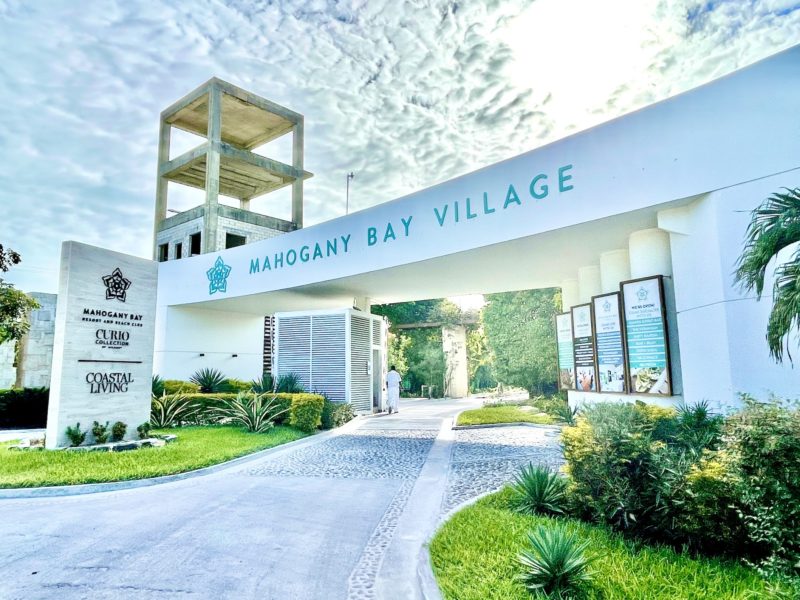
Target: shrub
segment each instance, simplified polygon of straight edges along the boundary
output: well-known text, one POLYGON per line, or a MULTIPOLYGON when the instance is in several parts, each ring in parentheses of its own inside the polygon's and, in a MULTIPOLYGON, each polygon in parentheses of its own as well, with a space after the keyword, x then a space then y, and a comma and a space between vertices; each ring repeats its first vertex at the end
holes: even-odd
POLYGON ((724 420, 721 415, 711 416, 706 400, 693 405, 682 404, 678 407, 677 414, 678 419, 676 437, 678 442, 694 454, 701 454, 704 449, 716 450, 719 446, 724 420))
POLYGON ((113 424, 111 431, 111 441, 115 442, 120 441, 124 438, 127 430, 127 425, 120 421, 118 421, 113 424))
POLYGON ((337 402, 331 401, 325 398, 321 418, 321 425, 322 429, 332 429, 343 425, 353 419, 355 415, 351 404, 344 402, 337 402))
POLYGON ((190 381, 198 385, 202 393, 212 393, 224 391, 223 387, 226 380, 225 376, 218 369, 208 368, 204 368, 197 371, 190 377, 190 381))
POLYGON ((151 416, 150 421, 153 427, 158 428, 163 428, 172 427, 178 425, 183 421, 187 421, 195 410, 189 398, 183 394, 174 394, 172 395, 163 395, 160 397, 153 397, 151 404, 151 416))
POLYGON ((566 479, 546 467, 529 464, 523 468, 514 478, 514 482, 511 486, 515 493, 511 504, 517 511, 532 514, 563 514, 566 502, 566 479))
POLYGON ((144 439, 148 438, 150 434, 151 426, 149 422, 145 422, 137 426, 137 432, 140 439, 144 439))
POLYGON ((536 594, 544 594, 550 597, 558 597, 563 598, 577 595, 583 586, 591 582, 591 574, 588 568, 592 560, 584 553, 590 542, 579 540, 576 533, 570 531, 563 525, 557 525, 552 527, 538 526, 536 530, 528 533, 529 548, 523 550, 518 559, 525 570, 521 578, 527 588, 536 594))
POLYGON ((156 396, 162 396, 165 392, 165 383, 163 379, 158 375, 153 375, 151 385, 151 395, 156 396))
POLYGON ((282 393, 303 393, 306 391, 302 383, 298 374, 294 373, 287 373, 279 376, 276 385, 275 391, 282 393))
POLYGON ((66 429, 66 435, 70 441, 70 446, 75 447, 80 446, 85 440, 87 432, 80 430, 80 423, 78 422, 75 427, 68 426, 66 429))
POLYGON ((232 378, 229 378, 222 384, 221 391, 236 393, 241 392, 250 392, 252 387, 251 382, 241 380, 232 378))
POLYGON ((0 428, 40 428, 46 426, 49 395, 49 388, 25 388, 19 389, 0 390, 0 428))
POLYGON ((723 445, 730 455, 736 483, 736 491, 741 503, 741 516, 749 538, 753 544, 754 563, 761 572, 766 574, 781 573, 800 578, 800 413, 774 400, 761 404, 748 396, 743 396, 744 409, 727 420, 723 445))
MULTIPOLYGON (((196 383, 179 380, 164 380, 164 393, 168 395, 179 393, 191 394, 200 393, 200 387, 196 383)), ((159 396, 163 394, 156 394, 159 396)))
POLYGON ((109 422, 107 421, 105 425, 101 425, 98 421, 93 421, 92 434, 94 438, 95 443, 99 444, 103 444, 107 442, 109 435, 109 422))
POLYGON ((276 400, 275 396, 270 396, 266 394, 256 394, 249 392, 240 392, 233 398, 220 399, 218 406, 212 411, 218 419, 225 419, 236 425, 240 425, 252 432, 265 432, 274 426, 275 417, 280 409, 280 405, 276 400))
POLYGON ((561 421, 569 425, 574 426, 576 421, 575 420, 579 411, 578 406, 570 407, 566 402, 556 407, 554 411, 554 416, 561 421))
POLYGON ((272 373, 264 372, 260 379, 255 379, 250 382, 250 391, 257 393, 266 393, 275 391, 275 382, 272 373))
POLYGON ((299 394, 292 399, 290 414, 290 424, 305 432, 313 432, 320 426, 324 403, 324 397, 312 394, 299 394))
POLYGON ((537 396, 530 400, 528 403, 542 412, 554 417, 559 418, 559 412, 563 406, 567 404, 567 399, 554 394, 554 396, 537 396))

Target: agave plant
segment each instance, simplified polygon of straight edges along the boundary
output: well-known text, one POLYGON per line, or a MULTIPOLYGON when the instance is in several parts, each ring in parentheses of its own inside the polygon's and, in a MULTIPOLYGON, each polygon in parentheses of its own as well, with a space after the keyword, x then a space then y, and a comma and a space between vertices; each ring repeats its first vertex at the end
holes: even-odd
MULTIPOLYGON (((778 253, 800 240, 800 188, 785 189, 785 193, 774 193, 751 213, 751 219, 746 233, 745 246, 738 260, 734 276, 738 284, 746 291, 754 291, 759 301, 763 293, 767 269, 778 253)), ((790 357, 790 331, 800 325, 800 250, 796 249, 790 259, 775 268, 772 295, 773 304, 767 327, 766 336, 771 356, 778 362, 782 362, 784 351, 790 357)))
POLYGON ((515 493, 512 502, 513 506, 517 511, 530 514, 545 514, 556 515, 565 513, 564 507, 567 500, 567 480, 546 467, 529 464, 515 475, 512 487, 515 493))
POLYGON ((555 409, 555 416, 569 426, 574 426, 576 422, 576 417, 579 411, 578 407, 570 407, 568 403, 564 403, 558 405, 555 409))
POLYGON ((190 418, 195 411, 190 399, 183 394, 177 394, 169 395, 163 394, 159 397, 153 396, 151 404, 151 412, 150 423, 155 428, 162 428, 171 427, 190 418))
POLYGON ((220 399, 217 405, 211 411, 216 418, 226 420, 233 424, 239 425, 251 432, 264 432, 273 427, 276 418, 289 409, 281 409, 282 404, 277 401, 277 397, 273 395, 239 392, 234 399, 220 399))
POLYGON ((298 374, 294 373, 287 373, 279 376, 276 385, 275 390, 279 393, 301 393, 306 392, 298 374))
POLYGON ((152 375, 152 383, 151 392, 153 396, 161 396, 165 391, 165 383, 163 379, 158 375, 152 375))
POLYGON ((591 581, 589 566, 593 559, 585 554, 589 541, 580 541, 575 533, 570 531, 562 523, 548 527, 540 526, 534 531, 528 533, 529 546, 517 558, 526 571, 520 577, 526 587, 535 594, 544 594, 550 597, 567 598, 577 596, 583 586, 591 581))
POLYGON ((261 394, 273 392, 275 388, 275 382, 272 374, 265 371, 260 379, 251 380, 251 391, 257 394, 261 394))
POLYGON ((211 368, 204 368, 197 371, 191 376, 190 381, 200 387, 200 391, 204 393, 213 393, 222 391, 227 379, 219 370, 211 368))

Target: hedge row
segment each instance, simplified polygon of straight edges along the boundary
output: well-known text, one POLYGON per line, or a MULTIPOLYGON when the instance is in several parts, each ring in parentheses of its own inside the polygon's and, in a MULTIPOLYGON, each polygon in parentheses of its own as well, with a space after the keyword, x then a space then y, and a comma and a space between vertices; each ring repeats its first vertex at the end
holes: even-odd
POLYGON ((0 390, 0 427, 7 428, 42 428, 46 426, 49 392, 49 388, 26 388, 24 389, 16 389, 0 390))

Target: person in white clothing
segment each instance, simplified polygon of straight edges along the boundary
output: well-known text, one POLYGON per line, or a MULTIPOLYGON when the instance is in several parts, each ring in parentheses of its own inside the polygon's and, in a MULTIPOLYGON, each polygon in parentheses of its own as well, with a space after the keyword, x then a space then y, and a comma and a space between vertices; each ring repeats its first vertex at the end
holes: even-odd
POLYGON ((394 366, 391 367, 386 377, 386 381, 388 393, 388 410, 390 415, 393 412, 399 412, 398 406, 399 402, 401 378, 400 374, 396 371, 394 366))

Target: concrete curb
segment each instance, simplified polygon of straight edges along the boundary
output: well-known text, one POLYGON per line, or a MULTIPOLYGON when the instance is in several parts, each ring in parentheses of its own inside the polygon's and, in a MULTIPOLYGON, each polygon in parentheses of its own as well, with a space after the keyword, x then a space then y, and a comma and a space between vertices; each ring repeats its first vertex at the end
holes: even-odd
POLYGON ((319 433, 274 447, 249 454, 218 464, 180 473, 151 478, 102 483, 40 487, 0 489, 0 500, 9 499, 64 497, 118 491, 160 485, 213 474, 304 446, 315 444, 335 436, 346 433, 363 422, 362 418, 357 417, 341 427, 319 433))
POLYGON ((433 532, 428 539, 423 545, 418 557, 418 563, 417 574, 419 584, 424 600, 444 600, 432 567, 432 560, 429 548, 432 541, 443 525, 452 518, 455 514, 468 507, 476 503, 483 498, 501 490, 505 485, 496 489, 485 492, 466 501, 456 506, 440 517, 433 532))

